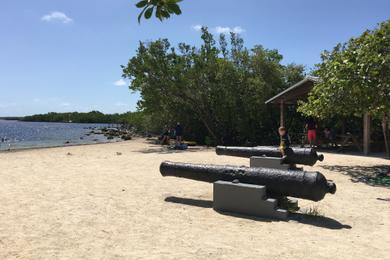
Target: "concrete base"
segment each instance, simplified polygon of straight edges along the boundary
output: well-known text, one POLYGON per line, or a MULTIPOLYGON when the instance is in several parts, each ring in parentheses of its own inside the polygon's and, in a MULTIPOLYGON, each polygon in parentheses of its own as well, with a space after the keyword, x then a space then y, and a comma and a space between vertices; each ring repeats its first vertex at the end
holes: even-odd
POLYGON ((272 198, 267 198, 266 193, 266 187, 257 185, 241 183, 237 183, 222 181, 216 181, 213 186, 213 206, 215 210, 259 217, 261 217, 287 220, 288 212, 285 210, 277 208, 277 200, 272 198))
POLYGON ((272 157, 266 157, 252 156, 254 157, 250 157, 250 167, 258 167, 271 168, 275 169, 288 170, 290 165, 282 164, 282 158, 272 157))

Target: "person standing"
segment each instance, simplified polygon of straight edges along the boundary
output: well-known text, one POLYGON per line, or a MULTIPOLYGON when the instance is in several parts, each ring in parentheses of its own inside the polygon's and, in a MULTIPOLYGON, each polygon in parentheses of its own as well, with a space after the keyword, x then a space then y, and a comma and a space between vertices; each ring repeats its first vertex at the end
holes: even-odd
POLYGON ((181 144, 182 140, 183 132, 182 125, 181 127, 180 122, 178 122, 175 128, 176 143, 179 144, 181 144))
POLYGON ((287 151, 290 147, 291 141, 290 136, 289 136, 285 127, 281 126, 282 127, 279 127, 278 131, 280 138, 280 144, 279 148, 282 155, 282 156, 286 156, 287 152, 287 151))
POLYGON ((162 136, 161 137, 161 144, 164 145, 169 145, 170 137, 169 128, 166 126, 165 125, 162 136))
POLYGON ((313 118, 309 118, 306 124, 307 134, 307 136, 310 147, 314 147, 314 145, 316 142, 316 135, 317 125, 314 119, 313 118))
MULTIPOLYGON (((291 148, 290 149, 291 141, 291 140, 286 128, 282 126, 280 127, 279 127, 278 131, 280 138, 280 144, 279 149, 281 153, 282 157, 284 157, 288 156, 289 152, 290 154, 293 152, 291 148)), ((289 164, 289 168, 292 170, 297 170, 296 164, 289 164)))

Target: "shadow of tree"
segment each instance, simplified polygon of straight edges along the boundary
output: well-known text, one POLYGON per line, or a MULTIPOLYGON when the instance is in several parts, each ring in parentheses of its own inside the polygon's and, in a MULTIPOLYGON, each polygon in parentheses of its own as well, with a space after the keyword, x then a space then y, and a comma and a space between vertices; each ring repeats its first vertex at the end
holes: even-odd
MULTIPOLYGON (((301 213, 289 213, 288 221, 291 220, 304 224, 312 225, 318 227, 332 229, 350 229, 353 228, 349 225, 345 225, 334 219, 328 217, 320 216, 313 216, 301 213)), ((213 201, 209 200, 196 199, 176 197, 174 196, 170 196, 165 198, 166 203, 167 202, 199 207, 206 208, 213 208, 213 201)), ((240 218, 248 219, 256 221, 266 222, 281 221, 276 219, 269 219, 251 216, 234 213, 227 212, 217 211, 219 213, 228 216, 240 218)))
POLYGON ((324 165, 320 166, 321 167, 327 170, 338 172, 351 177, 351 182, 361 182, 373 186, 377 186, 390 187, 390 165, 384 165, 364 166, 360 166, 356 165, 352 166, 344 166, 334 165, 335 166, 324 165))

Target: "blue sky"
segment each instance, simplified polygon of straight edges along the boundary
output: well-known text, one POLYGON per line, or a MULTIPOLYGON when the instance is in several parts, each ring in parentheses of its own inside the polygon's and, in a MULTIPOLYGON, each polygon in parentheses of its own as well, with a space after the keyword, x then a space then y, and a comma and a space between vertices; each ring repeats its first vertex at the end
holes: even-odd
POLYGON ((138 11, 134 5, 136 1, 130 0, 0 0, 0 116, 17 116, 54 111, 58 112, 99 110, 107 113, 122 112, 136 109, 138 95, 130 92, 120 79, 121 75, 120 65, 125 64, 134 54, 139 41, 167 38, 174 44, 181 42, 199 45, 199 33, 196 29, 198 24, 208 26, 213 32, 235 30, 240 32, 248 47, 261 44, 268 48, 277 48, 284 57, 284 63, 293 62, 306 65, 309 70, 318 61, 321 51, 332 48, 336 43, 345 41, 352 36, 358 35, 366 29, 374 28, 376 24, 390 18, 390 0, 355 1, 283 0, 184 0, 181 5, 183 14, 162 23, 155 19, 137 24, 138 11))

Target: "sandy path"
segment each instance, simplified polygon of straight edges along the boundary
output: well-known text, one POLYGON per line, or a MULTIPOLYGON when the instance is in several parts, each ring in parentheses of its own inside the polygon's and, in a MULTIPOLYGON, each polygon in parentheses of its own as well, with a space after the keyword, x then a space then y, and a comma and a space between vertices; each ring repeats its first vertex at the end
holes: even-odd
POLYGON ((0 153, 0 259, 137 259, 141 258, 156 259, 189 258, 210 259, 390 259, 390 189, 386 187, 373 187, 361 182, 352 182, 350 174, 367 173, 366 166, 390 165, 388 160, 357 156, 325 154, 326 160, 315 167, 304 167, 308 170, 318 170, 337 183, 338 190, 335 195, 328 195, 320 202, 298 200, 302 209, 316 207, 324 217, 308 217, 300 214, 288 222, 245 218, 220 214, 212 209, 212 185, 178 178, 162 178, 157 168, 162 160, 224 164, 248 165, 248 159, 218 156, 210 149, 172 153, 163 152, 160 147, 148 144, 143 140, 119 143, 35 150, 6 153, 0 153), (176 203, 164 201, 168 196, 176 203))

